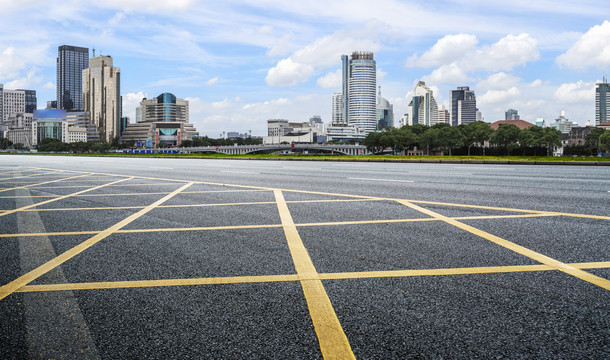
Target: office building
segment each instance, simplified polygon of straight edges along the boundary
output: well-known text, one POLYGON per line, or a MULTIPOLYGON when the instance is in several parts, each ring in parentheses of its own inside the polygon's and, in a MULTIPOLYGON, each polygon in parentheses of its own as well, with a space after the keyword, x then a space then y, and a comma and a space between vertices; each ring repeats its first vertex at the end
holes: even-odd
POLYGON ((342 88, 343 118, 342 123, 362 129, 366 133, 377 131, 376 108, 376 65, 373 52, 353 52, 351 56, 342 55, 342 88))
POLYGON ((3 125, 7 125, 8 120, 12 115, 20 113, 26 113, 25 108, 26 100, 25 91, 21 90, 15 90, 3 89, 3 106, 2 110, 3 114, 2 123, 3 125))
POLYGON ((449 110, 446 109, 444 105, 440 105, 438 109, 438 119, 437 123, 442 123, 451 124, 451 116, 449 110))
POLYGON ((124 142, 132 141, 141 142, 147 142, 152 147, 157 147, 161 144, 169 146, 179 146, 183 140, 191 139, 199 135, 194 126, 189 123, 189 105, 188 101, 177 98, 172 93, 164 93, 152 99, 143 99, 136 110, 138 122, 127 124, 122 136, 124 142))
POLYGON ((436 124, 438 120, 438 106, 433 95, 433 91, 426 86, 425 82, 419 81, 414 90, 412 99, 409 105, 409 111, 410 115, 409 120, 409 125, 413 125, 420 124, 428 126, 432 126, 436 124))
POLYGON ((69 110, 83 110, 82 96, 83 90, 83 81, 82 83, 83 70, 89 68, 89 52, 88 48, 79 47, 66 45, 58 46, 57 69, 57 80, 56 84, 57 90, 57 108, 69 110))
POLYGON ((75 126, 66 121, 67 111, 60 109, 43 109, 34 111, 33 118, 30 141, 32 146, 36 146, 43 140, 47 138, 51 138, 59 140, 66 143, 81 142, 87 141, 87 128, 75 126))
POLYGON ((578 124, 568 120, 565 115, 565 111, 560 111, 559 117, 557 119, 556 118, 554 123, 550 123, 548 126, 552 128, 554 128, 558 130, 563 134, 567 134, 571 132, 572 127, 578 126, 578 124))
POLYGON ((595 111, 595 121, 596 126, 598 126, 609 121, 610 121, 610 112, 608 111, 610 106, 610 86, 605 75, 602 82, 596 84, 595 111))
POLYGON ((520 118, 517 110, 513 109, 508 109, 505 113, 505 120, 520 120, 520 118))
POLYGON ((377 132, 386 128, 394 126, 394 118, 393 105, 386 99, 381 96, 381 87, 379 86, 376 109, 377 121, 377 132))
POLYGON ((331 124, 337 125, 340 124, 344 124, 343 109, 343 94, 341 93, 334 93, 332 99, 332 115, 331 124))
POLYGON ((25 95, 25 112, 28 113, 33 113, 37 108, 37 99, 36 90, 31 90, 19 89, 20 91, 24 91, 25 95))
POLYGON ((463 124, 468 124, 477 120, 477 116, 476 99, 474 91, 470 90, 468 86, 462 86, 464 87, 459 87, 455 90, 450 90, 451 114, 451 125, 455 126, 463 124))
POLYGON ((89 112, 91 117, 91 122, 95 124, 99 132, 101 141, 111 142, 113 138, 120 136, 120 126, 122 111, 121 107, 120 86, 120 68, 113 67, 113 59, 109 56, 99 56, 90 59, 89 68, 82 70, 83 110, 89 112))

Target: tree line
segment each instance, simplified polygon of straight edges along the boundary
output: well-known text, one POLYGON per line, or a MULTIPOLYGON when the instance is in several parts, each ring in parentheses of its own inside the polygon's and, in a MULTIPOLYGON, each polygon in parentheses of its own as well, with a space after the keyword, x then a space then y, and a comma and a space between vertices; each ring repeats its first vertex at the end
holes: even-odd
MULTIPOLYGON (((488 123, 476 121, 466 125, 452 126, 442 123, 430 127, 420 124, 411 126, 407 125, 400 128, 389 128, 385 131, 378 133, 369 133, 362 142, 372 154, 390 153, 397 154, 408 154, 410 150, 417 149, 428 155, 440 153, 451 155, 516 155, 533 156, 544 155, 551 156, 554 149, 561 146, 561 131, 548 127, 544 128, 536 126, 532 126, 522 130, 513 124, 502 125, 495 131, 488 123)), ((610 148, 610 143, 604 141, 604 137, 610 141, 610 132, 604 133, 604 129, 595 129, 586 139, 588 154, 581 155, 596 155, 600 150, 610 148)))

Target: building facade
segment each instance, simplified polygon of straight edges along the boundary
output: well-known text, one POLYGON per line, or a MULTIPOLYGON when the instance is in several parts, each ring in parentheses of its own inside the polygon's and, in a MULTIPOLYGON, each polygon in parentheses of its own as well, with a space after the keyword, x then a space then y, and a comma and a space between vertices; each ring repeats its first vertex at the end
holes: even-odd
POLYGON ((470 90, 468 86, 462 86, 464 87, 459 87, 455 90, 450 90, 451 114, 451 125, 456 126, 462 124, 468 124, 477 120, 477 115, 476 98, 474 91, 470 90))
POLYGON ((34 146, 38 145, 41 141, 47 138, 51 138, 59 140, 66 143, 78 142, 82 141, 83 142, 87 141, 87 129, 85 128, 71 125, 66 119, 67 111, 60 109, 46 109, 42 110, 34 110, 31 134, 31 145, 34 146))
POLYGON ((505 120, 520 120, 520 117, 517 110, 513 109, 508 109, 505 113, 505 120))
POLYGON ((554 123, 550 123, 548 126, 552 128, 554 128, 558 130, 563 134, 569 134, 573 126, 577 126, 579 125, 575 123, 568 120, 565 115, 565 111, 560 111, 559 117, 557 119, 556 118, 554 123))
POLYGON ((381 87, 379 87, 377 99, 376 111, 377 119, 377 131, 383 130, 388 127, 394 127, 394 118, 393 105, 386 99, 381 96, 381 87))
POLYGON ((342 58, 343 118, 342 123, 357 127, 367 133, 377 131, 376 108, 376 65, 373 52, 353 52, 350 58, 344 54, 342 58))
POLYGON ((159 147, 161 144, 169 146, 179 146, 183 141, 199 135, 194 126, 189 121, 189 106, 188 101, 177 98, 172 93, 164 93, 152 99, 143 99, 136 110, 137 118, 137 122, 133 124, 126 124, 125 130, 122 135, 122 141, 150 142, 153 147, 159 147))
POLYGON ((10 117, 18 113, 25 113, 25 91, 21 90, 13 90, 3 89, 3 113, 2 124, 6 126, 8 122, 10 117))
POLYGON ((82 96, 83 92, 83 83, 82 78, 83 74, 83 70, 89 68, 89 52, 88 48, 64 45, 58 47, 57 68, 57 80, 56 84, 57 104, 57 109, 76 110, 83 110, 82 96))
POLYGON ((420 124, 428 126, 432 126, 436 124, 438 120, 438 106, 433 95, 433 91, 426 86, 425 82, 419 81, 414 90, 412 99, 409 105, 409 125, 413 125, 420 124))
POLYGON ((610 121, 610 112, 608 111, 610 106, 610 85, 607 81, 607 79, 604 75, 603 81, 596 84, 595 113, 595 122, 596 126, 610 121))
POLYGON ((120 87, 120 68, 113 67, 113 59, 109 56, 100 56, 89 59, 89 68, 82 70, 83 109, 91 114, 91 122, 97 127, 101 141, 111 142, 113 138, 120 136, 120 124, 122 112, 121 106, 120 87))
POLYGON ((442 123, 451 124, 451 117, 450 112, 446 109, 444 105, 440 105, 438 109, 438 119, 437 123, 442 123))
POLYGON ((343 94, 341 93, 334 93, 332 97, 332 115, 331 124, 343 124, 344 119, 343 112, 343 94))

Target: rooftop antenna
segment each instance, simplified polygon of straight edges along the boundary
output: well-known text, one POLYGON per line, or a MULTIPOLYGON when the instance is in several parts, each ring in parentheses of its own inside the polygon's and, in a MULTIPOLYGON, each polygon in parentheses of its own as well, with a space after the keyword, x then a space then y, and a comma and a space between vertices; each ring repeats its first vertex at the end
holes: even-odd
POLYGON ((95 48, 93 48, 92 51, 93 53, 93 57, 95 57, 95 48))

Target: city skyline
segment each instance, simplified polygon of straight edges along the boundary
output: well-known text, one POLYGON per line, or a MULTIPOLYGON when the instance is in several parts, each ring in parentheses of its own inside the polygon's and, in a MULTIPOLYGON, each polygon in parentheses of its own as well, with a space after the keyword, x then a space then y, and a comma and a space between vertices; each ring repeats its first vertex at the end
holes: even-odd
POLYGON ((266 134, 266 119, 278 118, 303 121, 318 113, 326 123, 331 122, 331 94, 341 91, 341 55, 359 51, 374 51, 377 64, 377 82, 399 118, 405 113, 417 81, 424 81, 433 91, 438 104, 450 108, 449 91, 466 85, 477 94, 477 106, 488 123, 503 119, 508 108, 517 109, 522 119, 532 123, 541 116, 549 122, 563 109, 570 119, 582 125, 587 121, 595 122, 595 85, 610 68, 610 59, 601 55, 610 51, 610 22, 606 19, 610 5, 597 2, 527 2, 518 0, 507 5, 473 1, 467 5, 448 1, 422 6, 410 1, 348 2, 308 2, 304 4, 291 4, 278 1, 232 1, 204 6, 195 1, 184 0, 179 2, 143 1, 109 1, 102 3, 69 3, 36 1, 3 4, 2 20, 5 25, 0 33, 0 81, 6 89, 32 89, 37 91, 39 107, 56 98, 56 62, 58 46, 69 45, 96 49, 96 55, 111 55, 122 73, 123 114, 135 121, 135 109, 143 97, 151 98, 160 93, 170 92, 190 102, 190 119, 201 134, 216 137, 225 130, 252 131, 253 135, 266 134))

